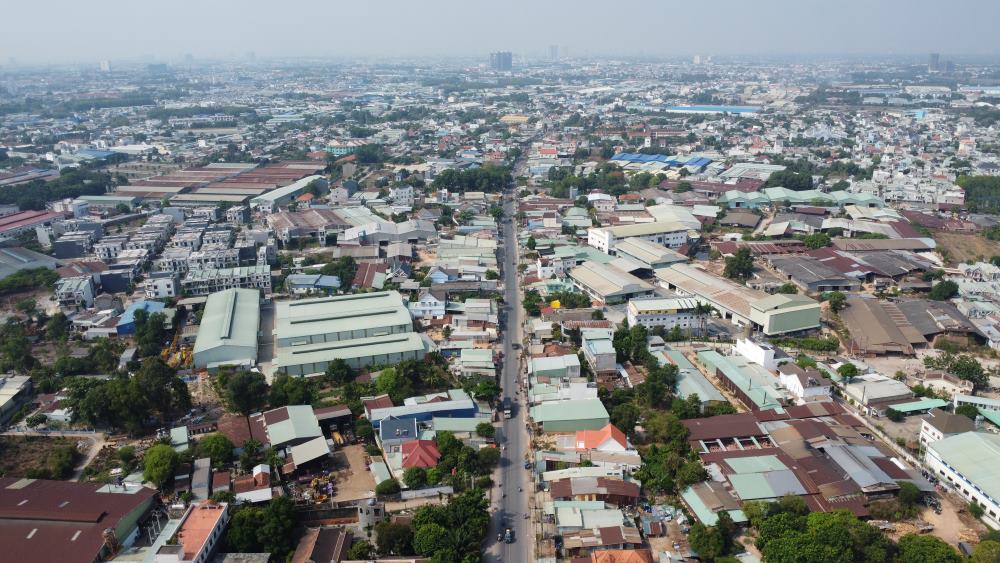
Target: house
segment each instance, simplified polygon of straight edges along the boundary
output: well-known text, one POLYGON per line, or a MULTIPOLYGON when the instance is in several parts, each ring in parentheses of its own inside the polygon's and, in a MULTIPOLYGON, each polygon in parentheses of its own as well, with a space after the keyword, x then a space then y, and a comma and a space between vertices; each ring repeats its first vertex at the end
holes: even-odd
POLYGON ((250 475, 238 477, 234 480, 233 487, 233 492, 237 501, 241 502, 252 503, 269 502, 273 497, 273 492, 271 482, 271 468, 266 464, 259 464, 253 468, 250 475))
POLYGON ((595 450, 603 452, 625 452, 633 449, 626 436, 623 432, 613 425, 609 423, 600 430, 582 430, 576 432, 576 449, 582 451, 591 450, 595 450))
POLYGON ((552 500, 601 501, 621 507, 635 505, 639 498, 639 485, 633 482, 609 477, 576 477, 551 481, 549 490, 552 500))
POLYGON ((347 559, 348 554, 353 538, 352 534, 342 527, 325 526, 317 528, 307 528, 301 538, 291 559, 292 563, 339 563, 347 559))
POLYGON ((612 343, 613 333, 610 329, 582 329, 581 334, 581 348, 583 349, 585 358, 595 374, 604 374, 616 372, 616 352, 612 343))
POLYGON ((413 418, 398 418, 394 416, 390 416, 380 420, 378 427, 378 436, 381 447, 386 453, 400 451, 405 443, 418 439, 417 419, 413 418))
POLYGON ((580 377, 580 364, 578 356, 574 354, 565 354, 567 355, 533 358, 529 361, 529 373, 537 377, 541 376, 555 379, 580 377))
POLYGON ((440 319, 444 317, 446 308, 447 294, 444 290, 422 289, 420 292, 416 301, 409 301, 408 306, 411 314, 414 318, 435 319, 440 319))
POLYGON ((78 276, 80 277, 64 278, 59 280, 56 284, 55 291, 56 297, 61 307, 66 308, 77 308, 81 307, 88 308, 92 307, 96 293, 94 281, 91 276, 78 276))
POLYGON ((602 402, 598 399, 584 399, 580 400, 551 401, 542 403, 530 409, 530 416, 534 424, 538 425, 544 432, 560 433, 575 432, 582 430, 598 430, 609 424, 609 416, 602 402))
POLYGON ((820 400, 832 400, 832 384, 830 380, 822 376, 816 369, 804 369, 793 363, 785 363, 778 367, 779 381, 792 395, 798 404, 820 400))
POLYGON ((135 333, 135 315, 137 311, 142 310, 150 316, 159 312, 163 312, 166 308, 165 304, 157 301, 142 301, 132 304, 123 312, 116 325, 117 335, 130 335, 135 333))
POLYGON ((205 563, 210 560, 215 549, 219 544, 230 517, 228 504, 223 502, 206 501, 191 504, 184 515, 176 533, 177 543, 168 543, 158 548, 155 555, 154 563, 205 563))
POLYGON ((341 286, 341 280, 336 276, 316 274, 289 274, 285 280, 285 289, 291 293, 299 295, 315 292, 330 294, 336 292, 341 286))
POLYGON ((407 469, 415 467, 427 468, 436 466, 441 458, 435 441, 431 440, 413 440, 402 443, 401 447, 402 459, 402 468, 407 469))
POLYGON ((947 412, 935 407, 926 415, 921 418, 921 427, 919 436, 920 446, 925 447, 931 443, 963 433, 975 430, 975 423, 966 416, 947 412))

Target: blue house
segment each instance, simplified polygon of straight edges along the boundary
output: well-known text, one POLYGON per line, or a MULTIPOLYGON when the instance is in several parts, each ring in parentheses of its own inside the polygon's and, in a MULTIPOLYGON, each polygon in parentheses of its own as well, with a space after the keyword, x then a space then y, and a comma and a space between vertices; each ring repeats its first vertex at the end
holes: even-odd
POLYGON ((127 335, 135 333, 135 313, 139 310, 144 310, 150 315, 158 312, 162 312, 166 307, 164 303, 156 301, 144 301, 132 304, 122 313, 116 326, 117 335, 127 335))

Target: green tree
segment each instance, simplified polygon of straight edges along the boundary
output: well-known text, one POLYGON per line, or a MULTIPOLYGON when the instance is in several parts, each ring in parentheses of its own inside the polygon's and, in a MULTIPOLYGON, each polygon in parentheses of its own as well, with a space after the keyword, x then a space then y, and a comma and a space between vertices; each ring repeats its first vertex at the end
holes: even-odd
POLYGON ((899 561, 910 563, 960 563, 963 559, 955 549, 939 538, 929 535, 906 534, 898 541, 899 555, 899 561))
POLYGON ((955 282, 948 280, 944 280, 934 285, 931 290, 929 296, 932 300, 945 301, 957 296, 959 290, 958 286, 955 282))
POLYGON ((830 246, 832 242, 830 235, 823 233, 813 233, 802 238, 803 242, 808 249, 817 249, 830 246))
POLYGON ((744 280, 749 279, 754 270, 753 257, 749 249, 745 247, 740 247, 733 256, 726 258, 724 272, 725 277, 732 279, 744 280))
POLYGON ((427 473, 425 468, 421 467, 412 467, 405 470, 403 476, 403 481, 409 489, 418 489, 424 487, 427 483, 427 473))
POLYGON ((777 289, 777 293, 782 294, 797 294, 799 290, 795 284, 791 282, 786 282, 781 286, 777 289))
POLYGON ((974 420, 979 416, 979 412, 977 408, 973 405, 969 404, 964 404, 955 408, 955 414, 962 415, 974 420))
POLYGON ((492 438, 495 434, 495 428, 492 423, 486 422, 482 422, 476 425, 476 431, 477 435, 487 438, 492 438))
POLYGON ((536 241, 533 236, 529 236, 526 243, 526 247, 530 250, 535 250, 537 244, 536 241))
POLYGON ((1000 541, 988 540, 983 540, 973 550, 971 558, 972 563, 995 563, 1000 561, 1000 541))
POLYGON ((46 324, 46 338, 52 341, 65 341, 69 335, 70 323, 68 318, 61 310, 50 317, 46 324))
POLYGON ((431 522, 419 528, 413 535, 413 545, 414 549, 418 555, 430 556, 450 548, 450 535, 448 530, 437 523, 431 522))
POLYGON ((390 555, 409 555, 413 554, 414 531, 410 526, 402 524, 398 524, 390 522, 381 522, 375 527, 377 549, 380 554, 385 556, 390 555))
POLYGON ((701 560, 711 562, 726 554, 724 538, 718 529, 713 526, 706 526, 700 523, 696 523, 691 527, 689 539, 692 550, 697 554, 701 560))
POLYGON ((378 483, 376 487, 376 494, 381 496, 394 495, 400 491, 400 484, 394 479, 390 478, 378 483))
POLYGON ((347 553, 348 559, 355 560, 369 560, 374 552, 374 547, 367 540, 358 540, 353 543, 347 553))
POLYGON ((256 534, 261 551, 270 553, 282 560, 293 550, 296 543, 294 531, 296 524, 293 502, 289 497, 280 496, 270 501, 265 511, 256 534))
POLYGON ((259 411, 266 403, 268 397, 266 381, 262 373, 247 371, 239 371, 228 375, 225 379, 224 395, 226 403, 230 410, 244 416, 246 420, 248 431, 251 430, 249 415, 259 411))
POLYGON ((846 295, 839 291, 833 291, 826 294, 826 299, 829 303, 832 312, 837 313, 845 308, 846 304, 846 295))
POLYGON ((158 488, 162 488, 174 475, 180 461, 179 455, 171 446, 163 444, 157 444, 148 449, 143 456, 144 475, 144 479, 154 484, 158 488))
POLYGON ((186 411, 191 408, 191 397, 187 385, 177 375, 176 370, 170 367, 158 357, 152 357, 144 360, 135 376, 134 380, 139 392, 144 396, 149 406, 156 415, 162 424, 174 414, 186 411))
POLYGON ((487 447, 479 449, 476 456, 479 465, 484 472, 496 466, 499 462, 501 455, 500 449, 493 447, 487 447))
POLYGON ((859 371, 856 365, 852 364, 854 363, 847 362, 837 368, 838 374, 843 378, 845 382, 849 384, 853 378, 859 376, 859 371))
POLYGON ((211 459, 214 467, 219 468, 224 467, 233 457, 234 444, 225 436, 218 433, 211 433, 201 438, 197 444, 197 451, 199 456, 203 457, 207 457, 211 459))
POLYGON ((354 374, 352 369, 345 360, 338 358, 329 363, 325 375, 327 380, 336 385, 345 385, 354 379, 354 374))
POLYGON ((375 380, 376 389, 379 394, 388 394, 394 403, 401 404, 405 399, 414 395, 414 389, 412 384, 408 378, 401 374, 394 368, 386 368, 375 380))
POLYGON ((303 377, 296 377, 285 374, 281 374, 276 376, 272 382, 269 401, 271 408, 275 408, 290 405, 308 405, 313 402, 314 394, 314 390, 312 382, 303 377))

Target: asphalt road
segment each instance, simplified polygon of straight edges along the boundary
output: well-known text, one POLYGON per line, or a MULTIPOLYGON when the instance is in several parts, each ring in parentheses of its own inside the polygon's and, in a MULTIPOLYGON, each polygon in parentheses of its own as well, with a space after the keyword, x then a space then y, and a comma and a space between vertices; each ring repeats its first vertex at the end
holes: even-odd
MULTIPOLYGON (((510 397, 514 405, 512 419, 503 419, 499 434, 503 449, 499 471, 498 506, 492 517, 485 558, 486 562, 528 562, 531 548, 530 520, 523 518, 528 511, 529 485, 528 472, 524 468, 524 461, 528 452, 529 438, 527 430, 527 416, 521 378, 521 350, 515 350, 513 346, 522 342, 522 313, 521 296, 517 271, 516 208, 513 199, 504 204, 505 217, 511 218, 511 223, 502 223, 502 253, 501 258, 503 266, 505 328, 503 332, 503 364, 500 383, 503 397, 510 397), (497 542, 497 537, 507 528, 512 529, 514 538, 512 543, 497 542)), ((513 186, 510 193, 514 195, 513 186)))

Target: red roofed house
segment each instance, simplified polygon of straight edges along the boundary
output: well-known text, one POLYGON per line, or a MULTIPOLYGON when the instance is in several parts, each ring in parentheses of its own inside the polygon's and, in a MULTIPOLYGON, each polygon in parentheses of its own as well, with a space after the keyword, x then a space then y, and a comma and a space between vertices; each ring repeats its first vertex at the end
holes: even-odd
POLYGON ((432 440, 413 440, 402 444, 402 467, 406 469, 414 467, 434 467, 439 463, 440 455, 436 443, 432 440))
POLYGON ((595 450, 605 452, 624 452, 632 449, 625 434, 612 424, 609 423, 600 430, 588 430, 576 431, 576 450, 595 450))

